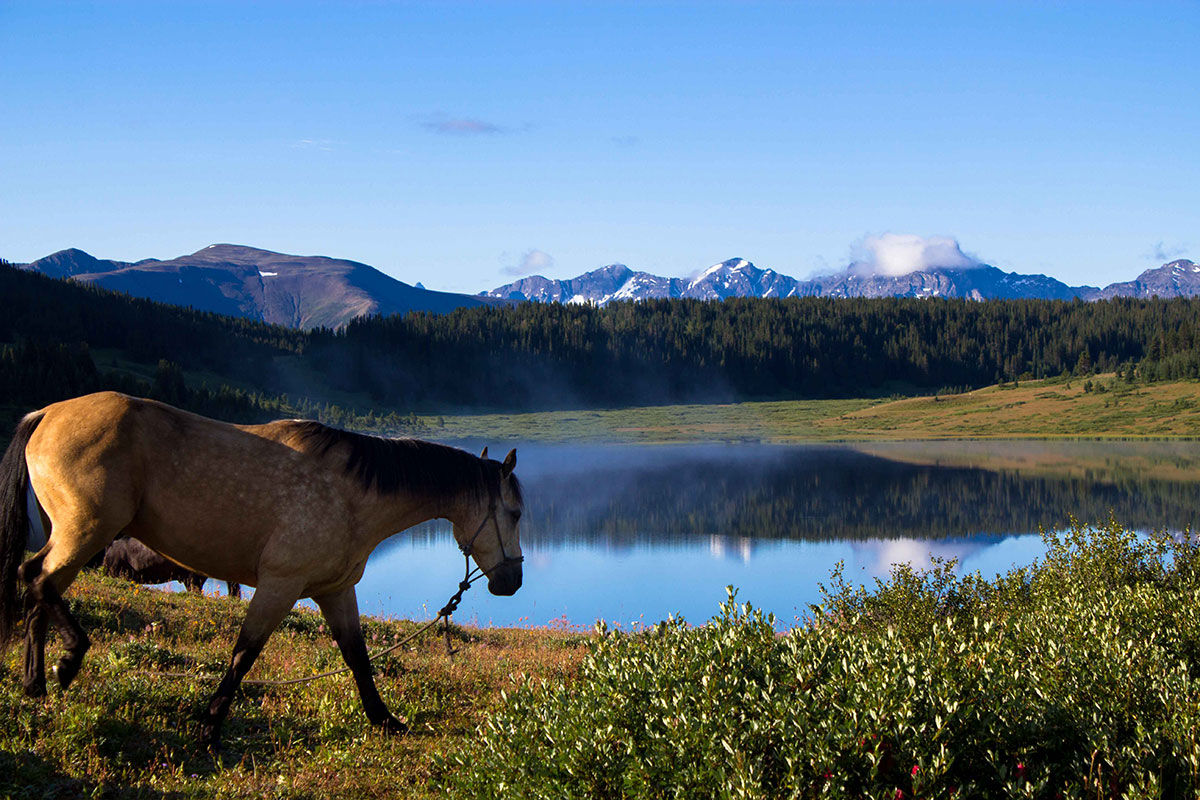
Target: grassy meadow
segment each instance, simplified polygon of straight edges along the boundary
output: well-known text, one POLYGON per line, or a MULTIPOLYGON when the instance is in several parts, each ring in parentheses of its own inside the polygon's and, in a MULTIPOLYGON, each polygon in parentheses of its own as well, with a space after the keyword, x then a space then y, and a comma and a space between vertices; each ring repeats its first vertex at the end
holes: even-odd
POLYGON ((910 398, 772 401, 506 414, 447 415, 421 418, 438 438, 476 438, 552 442, 619 442, 623 443, 859 441, 1001 438, 1200 438, 1200 382, 1130 383, 1109 374, 1080 379, 1055 378, 998 385, 964 393, 910 398))
MULTIPOLYGON (((459 653, 452 662, 432 636, 377 665, 381 692, 414 729, 408 737, 384 737, 368 727, 349 677, 341 676, 291 688, 246 687, 229 716, 222 755, 214 757, 196 748, 195 719, 225 662, 243 608, 239 601, 150 590, 85 573, 69 596, 95 643, 75 687, 34 701, 20 694, 18 648, 0 662, 0 797, 140 797, 769 798, 1176 798, 1200 793, 1200 550, 1191 537, 1139 536, 1114 523, 1047 537, 1044 558, 992 580, 957 573, 945 562, 925 572, 902 566, 870 588, 847 584, 836 570, 806 623, 780 635, 769 616, 729 598, 705 624, 675 619, 631 630, 455 629, 459 653), (157 676, 158 671, 187 673, 186 679, 157 676)), ((251 677, 293 678, 341 665, 318 614, 298 609, 270 641, 251 677)), ((374 648, 395 641, 416 623, 371 619, 364 626, 374 648)))
MULTIPOLYGON (((0 667, 0 795, 6 798, 152 797, 419 798, 441 796, 430 781, 437 777, 433 755, 455 750, 502 702, 501 695, 530 680, 568 681, 576 672, 588 638, 578 632, 546 629, 453 629, 457 655, 448 659, 442 638, 431 633, 377 662, 377 682, 395 714, 407 719, 413 733, 399 738, 380 734, 366 722, 352 678, 347 674, 288 688, 245 687, 236 699, 225 727, 223 752, 215 758, 197 748, 198 716, 227 664, 245 609, 241 600, 160 592, 86 570, 67 595, 94 644, 74 685, 64 694, 49 674, 49 697, 33 701, 21 693, 21 647, 11 647, 0 667), (187 673, 187 679, 158 677, 158 671, 187 673)), ((317 611, 295 609, 269 641, 249 677, 264 679, 292 678, 341 667, 342 660, 317 611)), ((418 627, 411 621, 364 619, 368 647, 379 650, 418 627)), ((51 665, 57 657, 56 638, 51 637, 46 658, 51 665)))

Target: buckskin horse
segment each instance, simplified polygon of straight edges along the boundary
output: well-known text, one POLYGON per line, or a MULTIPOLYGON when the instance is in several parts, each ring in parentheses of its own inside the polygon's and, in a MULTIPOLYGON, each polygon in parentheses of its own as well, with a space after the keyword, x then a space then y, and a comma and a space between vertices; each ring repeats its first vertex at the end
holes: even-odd
POLYGON ((433 517, 450 519, 456 541, 487 578, 490 593, 511 596, 523 582, 518 525, 523 506, 514 450, 501 462, 443 445, 412 439, 390 439, 343 431, 309 420, 282 420, 259 425, 231 425, 189 413, 159 402, 106 391, 56 403, 23 417, 0 464, 0 648, 15 638, 19 618, 17 580, 24 584, 25 644, 24 691, 32 697, 46 694, 44 654, 48 623, 59 630, 65 650, 55 670, 64 690, 78 673, 90 641, 62 597, 82 566, 123 532, 181 565, 214 578, 256 587, 223 678, 201 717, 201 742, 219 749, 221 728, 234 695, 267 640, 299 598, 310 597, 317 603, 355 680, 369 722, 398 734, 408 728, 391 714, 375 687, 360 624, 355 590, 368 556, 386 537, 433 517), (48 537, 45 545, 22 564, 30 519, 25 494, 31 486, 48 537))

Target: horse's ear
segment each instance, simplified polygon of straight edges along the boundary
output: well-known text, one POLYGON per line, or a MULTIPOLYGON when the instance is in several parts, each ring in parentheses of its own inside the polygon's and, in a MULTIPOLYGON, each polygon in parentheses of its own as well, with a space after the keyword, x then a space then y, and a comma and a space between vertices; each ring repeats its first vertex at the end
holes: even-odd
POLYGON ((516 465, 516 452, 515 448, 508 453, 501 466, 501 477, 506 478, 512 473, 516 465))
POLYGON ((488 455, 488 447, 484 446, 480 455, 481 460, 482 459, 487 459, 488 455))

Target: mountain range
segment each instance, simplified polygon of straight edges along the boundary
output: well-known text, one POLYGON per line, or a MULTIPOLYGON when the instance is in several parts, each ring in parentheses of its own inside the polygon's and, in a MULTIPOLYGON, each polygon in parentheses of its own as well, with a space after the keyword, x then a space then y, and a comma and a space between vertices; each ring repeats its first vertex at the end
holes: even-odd
POLYGON ((295 256, 235 244, 214 244, 191 254, 167 260, 150 259, 128 262, 98 259, 79 249, 66 249, 19 267, 163 302, 299 328, 340 327, 359 316, 396 314, 416 310, 444 313, 457 308, 527 301, 604 304, 618 300, 673 298, 720 300, 732 297, 889 297, 995 299, 1020 298, 1097 300, 1123 296, 1138 298, 1200 296, 1200 265, 1180 259, 1143 272, 1136 279, 1103 287, 1071 286, 1045 275, 1012 273, 984 264, 920 269, 898 275, 882 273, 857 263, 836 274, 799 280, 739 258, 722 261, 690 279, 663 277, 615 263, 565 281, 534 275, 477 295, 433 291, 399 281, 366 264, 321 256, 295 256))
POLYGON ((398 314, 414 310, 445 312, 458 308, 503 302, 488 298, 428 290, 399 281, 368 265, 353 261, 317 256, 295 256, 234 244, 214 244, 191 254, 167 260, 149 259, 132 263, 98 259, 79 249, 64 250, 20 267, 55 277, 71 279, 163 302, 299 328, 340 327, 358 316, 398 314))
POLYGON ((692 279, 666 278, 633 270, 622 264, 609 265, 568 280, 553 280, 534 275, 484 293, 486 297, 516 301, 591 303, 602 305, 615 300, 638 300, 664 298, 724 299, 730 297, 889 297, 993 299, 1035 298, 1096 300, 1122 296, 1144 298, 1200 295, 1200 266, 1188 260, 1178 260, 1145 271, 1133 281, 1114 283, 1102 289, 1091 286, 1070 286, 1046 275, 1010 273, 986 264, 952 267, 931 267, 898 275, 882 274, 858 263, 837 274, 799 280, 768 269, 760 269, 744 258, 733 258, 711 266, 692 279))

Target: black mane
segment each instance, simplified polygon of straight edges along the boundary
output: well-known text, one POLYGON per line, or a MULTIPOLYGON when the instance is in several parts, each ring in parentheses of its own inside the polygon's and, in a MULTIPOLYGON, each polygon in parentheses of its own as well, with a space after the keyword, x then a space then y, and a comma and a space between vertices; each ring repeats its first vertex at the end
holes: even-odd
MULTIPOLYGON (((294 437, 303 449, 322 456, 340 444, 346 444, 349 452, 344 469, 347 475, 353 475, 365 490, 373 489, 382 494, 395 494, 401 490, 431 497, 449 497, 468 492, 481 496, 498 495, 500 483, 500 465, 496 462, 480 458, 457 448, 412 438, 389 438, 352 432, 330 427, 317 421, 294 421, 294 437)), ((523 505, 520 485, 514 475, 510 485, 519 503, 523 505)))

